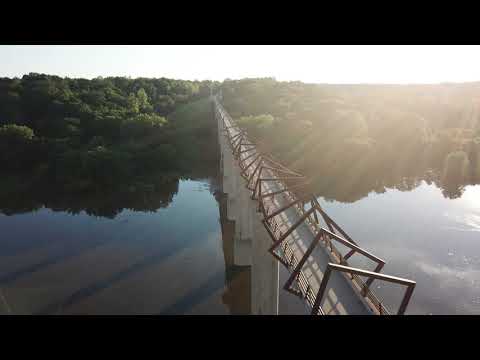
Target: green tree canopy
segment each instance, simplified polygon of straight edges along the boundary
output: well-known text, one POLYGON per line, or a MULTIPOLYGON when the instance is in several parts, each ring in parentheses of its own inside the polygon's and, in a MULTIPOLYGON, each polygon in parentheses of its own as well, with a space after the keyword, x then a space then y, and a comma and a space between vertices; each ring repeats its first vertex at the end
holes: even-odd
POLYGON ((5 142, 13 143, 14 142, 28 142, 34 138, 34 133, 32 129, 27 126, 12 124, 8 124, 6 125, 0 126, 0 141, 5 142))

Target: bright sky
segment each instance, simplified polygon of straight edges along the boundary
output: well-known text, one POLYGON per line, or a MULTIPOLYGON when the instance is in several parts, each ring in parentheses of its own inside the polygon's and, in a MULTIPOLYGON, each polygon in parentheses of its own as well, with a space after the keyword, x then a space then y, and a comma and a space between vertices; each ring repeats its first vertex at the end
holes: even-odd
POLYGON ((99 76, 162 77, 195 80, 209 79, 222 81, 226 78, 235 79, 250 77, 273 77, 282 81, 296 80, 315 83, 424 83, 480 81, 480 46, 362 46, 315 46, 285 45, 185 46, 108 46, 104 45, 88 46, 69 46, 51 45, 20 46, 0 45, 0 77, 20 77, 29 72, 53 74, 61 76, 91 78, 99 76))

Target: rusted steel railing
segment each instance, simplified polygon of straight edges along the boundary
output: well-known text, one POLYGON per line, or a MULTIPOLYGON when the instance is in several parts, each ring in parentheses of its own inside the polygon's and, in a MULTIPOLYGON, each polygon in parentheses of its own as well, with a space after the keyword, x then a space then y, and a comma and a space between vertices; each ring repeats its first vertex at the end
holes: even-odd
POLYGON ((319 308, 329 279, 332 271, 337 271, 346 273, 371 277, 406 286, 406 290, 397 314, 400 315, 404 314, 416 284, 415 282, 407 279, 386 275, 375 272, 368 271, 352 267, 329 263, 324 274, 323 278, 312 309, 312 313, 316 314, 319 308))
POLYGON ((386 262, 359 246, 321 207, 315 195, 309 191, 309 181, 302 175, 286 167, 276 160, 257 151, 255 144, 249 140, 246 131, 238 127, 220 103, 214 96, 215 114, 222 127, 222 132, 227 139, 235 161, 240 168, 240 174, 246 181, 246 188, 251 191, 251 198, 258 201, 258 210, 263 216, 262 222, 272 240, 272 244, 269 251, 278 261, 288 269, 291 275, 284 285, 284 289, 304 299, 311 308, 313 314, 325 314, 320 304, 331 272, 338 271, 344 274, 359 296, 363 297, 372 313, 382 315, 391 313, 378 297, 370 290, 370 286, 375 279, 400 284, 407 285, 407 291, 397 313, 404 314, 415 285, 415 281, 379 274, 386 262), (321 244, 331 259, 316 295, 309 280, 302 269, 316 247, 321 244), (298 227, 305 223, 313 235, 313 241, 300 259, 298 259, 292 246, 293 242, 288 240, 298 227), (355 254, 361 255, 377 264, 373 271, 359 269, 349 266, 347 260, 355 254), (282 231, 279 217, 284 212, 293 208, 300 216, 295 223, 282 231), (339 243, 350 250, 344 255, 335 247, 334 242, 339 243), (275 199, 280 197, 287 203, 281 206, 275 204, 275 199), (276 188, 274 191, 265 188, 265 183, 274 183, 276 188), (320 225, 320 217, 328 229, 320 225), (368 277, 367 281, 363 281, 360 276, 368 277), (306 204, 310 205, 310 209, 305 209, 306 204))

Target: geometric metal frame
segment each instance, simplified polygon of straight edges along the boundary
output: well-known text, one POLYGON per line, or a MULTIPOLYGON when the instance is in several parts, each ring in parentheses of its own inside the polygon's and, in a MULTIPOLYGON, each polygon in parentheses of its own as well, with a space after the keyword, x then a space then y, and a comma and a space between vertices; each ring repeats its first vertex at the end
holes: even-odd
MULTIPOLYGON (((283 288, 288 291, 300 295, 298 291, 292 288, 293 282, 303 276, 302 268, 321 239, 339 259, 339 264, 329 263, 325 272, 319 289, 314 299, 309 299, 309 303, 312 307, 312 314, 323 314, 320 304, 330 275, 333 270, 351 274, 353 281, 353 275, 367 276, 368 280, 362 283, 362 296, 370 298, 373 303, 378 303, 381 314, 389 312, 373 294, 369 287, 374 280, 378 279, 406 285, 407 289, 397 314, 404 314, 416 284, 414 281, 382 274, 380 272, 386 262, 363 249, 322 209, 315 195, 311 194, 300 196, 296 195, 294 190, 305 188, 309 181, 302 175, 290 169, 271 157, 257 151, 256 145, 248 139, 248 133, 236 125, 215 96, 215 115, 222 124, 222 132, 228 140, 234 158, 241 170, 240 174, 246 181, 246 188, 252 192, 251 198, 258 201, 258 210, 263 213, 262 222, 272 240, 273 244, 268 250, 276 259, 290 270, 290 263, 280 254, 275 251, 283 245, 284 249, 290 249, 286 240, 295 229, 308 219, 314 234, 314 239, 300 260, 296 259, 296 264, 283 288), (299 220, 283 233, 276 235, 278 228, 271 229, 272 223, 276 225, 275 216, 292 207, 296 207, 300 214, 299 220), (348 265, 346 260, 357 253, 362 255, 378 263, 373 271, 354 268, 348 265), (274 196, 281 196, 288 195, 292 201, 286 205, 271 212, 265 206, 265 200, 270 198, 273 203, 274 196), (282 189, 272 192, 262 193, 262 183, 272 181, 282 184, 282 189), (331 242, 332 239, 351 249, 346 255, 341 255, 331 242), (328 229, 320 227, 318 214, 322 218, 328 229), (273 173, 273 177, 261 177, 264 171, 273 173), (304 210, 305 203, 310 203, 310 209, 304 210), (231 135, 230 129, 235 129, 236 135, 231 135), (246 160, 255 158, 246 165, 246 160), (242 158, 242 154, 248 153, 253 152, 242 158), (286 185, 284 180, 288 180, 289 186, 286 185), (252 189, 251 180, 255 181, 252 189), (290 184, 295 181, 299 184, 290 184), (314 221, 310 218, 312 214, 314 221), (226 121, 228 117, 228 126, 226 121)), ((307 298, 310 287, 309 284, 303 297, 307 298)), ((290 250, 291 256, 295 257, 294 252, 290 250)))

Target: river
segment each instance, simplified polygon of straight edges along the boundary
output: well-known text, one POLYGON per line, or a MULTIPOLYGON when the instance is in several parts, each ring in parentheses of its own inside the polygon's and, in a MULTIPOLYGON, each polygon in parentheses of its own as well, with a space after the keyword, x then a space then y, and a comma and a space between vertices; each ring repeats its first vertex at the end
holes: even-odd
POLYGON ((32 212, 10 216, 0 215, 1 241, 0 281, 3 313, 26 314, 193 314, 230 314, 228 302, 222 300, 225 290, 225 268, 218 205, 207 180, 180 180, 177 192, 169 206, 150 212, 123 210, 112 219, 87 215, 84 211, 76 215, 44 208, 32 212))
MULTIPOLYGON (((352 203, 320 200, 323 207, 332 218, 336 219, 358 244, 388 262, 381 272, 415 280, 417 284, 406 314, 480 314, 480 185, 468 185, 460 198, 451 199, 443 196, 441 190, 434 185, 422 181, 418 187, 407 191, 389 189, 380 194, 372 192, 365 197, 352 203)), ((372 284, 372 288, 393 309, 397 310, 404 288, 377 281, 372 284)), ((349 261, 353 264, 366 264, 353 257, 349 261)), ((369 268, 374 269, 370 263, 369 268)))
MULTIPOLYGON (((42 204, 33 208, 9 209, 4 205, 0 214, 0 313, 8 314, 250 314, 250 272, 249 266, 234 266, 232 258, 232 237, 222 219, 216 176, 178 179, 161 191, 145 197, 148 205, 129 204, 106 204, 99 195, 98 204, 76 204, 77 198, 62 199, 62 205, 42 204)), ((435 184, 421 181, 416 186, 400 189, 388 188, 382 192, 374 192, 348 203, 319 197, 321 205, 361 246, 387 261, 383 273, 414 279, 418 283, 406 314, 480 314, 480 185, 467 185, 456 198, 446 197, 435 184)), ((371 286, 391 309, 397 309, 403 288, 376 281, 371 286)), ((302 307, 294 306, 287 312, 285 305, 296 303, 294 296, 280 289, 280 313, 294 313, 302 307)), ((350 264, 372 267, 353 256, 350 264)))

